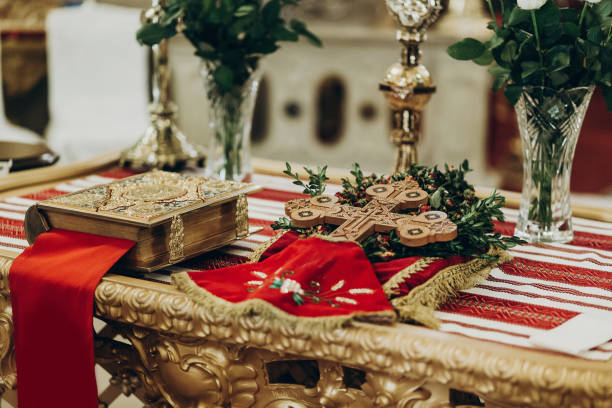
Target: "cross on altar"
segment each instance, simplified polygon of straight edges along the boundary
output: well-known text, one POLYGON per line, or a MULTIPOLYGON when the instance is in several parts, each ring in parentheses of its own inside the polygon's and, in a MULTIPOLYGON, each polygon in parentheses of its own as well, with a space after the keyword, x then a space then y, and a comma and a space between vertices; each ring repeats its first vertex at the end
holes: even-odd
POLYGON ((330 236, 355 241, 361 241, 375 232, 382 232, 387 233, 393 230, 397 232, 403 246, 418 247, 434 242, 445 242, 453 240, 457 235, 457 226, 449 220, 446 213, 438 211, 431 211, 416 215, 399 214, 395 211, 414 208, 427 203, 428 195, 412 180, 405 180, 389 184, 383 184, 372 186, 365 191, 370 201, 364 208, 338 204, 339 200, 336 196, 323 195, 305 199, 289 201, 285 207, 285 211, 296 227, 307 228, 324 223, 339 226, 330 236))

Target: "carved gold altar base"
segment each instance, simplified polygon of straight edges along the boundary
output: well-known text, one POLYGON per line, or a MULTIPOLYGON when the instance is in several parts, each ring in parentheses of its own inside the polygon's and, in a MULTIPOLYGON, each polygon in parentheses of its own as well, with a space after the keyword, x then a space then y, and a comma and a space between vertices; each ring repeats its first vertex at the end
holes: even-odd
MULTIPOLYGON (((171 286, 110 274, 104 278, 95 293, 95 314, 110 324, 96 339, 96 361, 113 375, 111 381, 115 388, 102 392, 101 400, 110 402, 118 393, 134 394, 152 408, 252 407, 257 408, 364 407, 445 408, 453 405, 432 395, 431 390, 437 387, 450 387, 478 394, 491 407, 612 407, 612 362, 595 362, 506 346, 448 334, 410 325, 378 326, 363 324, 330 332, 307 332, 258 317, 244 317, 236 320, 216 314, 196 304, 171 286), (312 388, 289 384, 270 384, 266 366, 270 361, 317 360, 320 376, 318 383, 312 388), (359 388, 348 388, 343 381, 343 366, 364 371, 364 381, 359 388), (111 339, 118 333, 129 339, 130 345, 111 339)), ((17 384, 8 281, 9 258, 0 258, 0 391, 15 389, 17 384)))

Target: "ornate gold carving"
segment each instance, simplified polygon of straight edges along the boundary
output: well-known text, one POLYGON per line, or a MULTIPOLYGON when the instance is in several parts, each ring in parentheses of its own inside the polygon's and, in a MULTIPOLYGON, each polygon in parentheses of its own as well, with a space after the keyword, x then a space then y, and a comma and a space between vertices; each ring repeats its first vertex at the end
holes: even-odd
POLYGON ((182 218, 180 215, 175 215, 172 220, 169 238, 168 242, 169 258, 169 263, 176 263, 184 258, 184 226, 182 218))
POLYGON ((255 400, 254 395, 259 387, 256 379, 258 370, 240 359, 241 348, 236 346, 228 346, 199 339, 178 338, 154 332, 125 328, 124 333, 139 352, 147 371, 166 399, 174 407, 221 407, 230 406, 239 408, 252 406, 255 400))
POLYGON ((393 16, 403 29, 409 32, 422 33, 430 27, 438 18, 442 8, 439 0, 386 0, 387 7, 393 16))
POLYGON ((15 389, 17 384, 16 371, 15 352, 13 340, 13 330, 12 313, 8 275, 12 261, 5 258, 0 258, 0 395, 6 391, 15 389))
POLYGON ((243 238, 247 236, 249 232, 248 211, 248 204, 246 196, 243 194, 238 197, 236 207, 236 228, 237 238, 243 238))
MULTIPOLYGON (((147 407, 154 408, 170 408, 160 392, 157 386, 144 368, 137 352, 134 347, 124 343, 103 337, 96 337, 94 342, 96 363, 103 367, 111 375, 110 384, 119 388, 122 394, 129 396, 133 394, 142 401, 148 403, 147 407)), ((100 402, 109 405, 117 394, 113 394, 109 399, 105 398, 105 392, 102 392, 100 402)))
POLYGON ((97 315, 107 318, 172 334, 228 344, 246 345, 281 353, 345 364, 370 372, 379 372, 391 377, 406 380, 426 378, 431 381, 513 404, 525 406, 557 407, 562 406, 591 407, 596 400, 603 407, 612 405, 612 371, 607 364, 586 362, 581 360, 536 352, 519 350, 501 345, 440 333, 416 326, 398 325, 391 327, 359 324, 355 327, 330 331, 310 331, 264 319, 258 316, 235 319, 194 303, 184 295, 168 286, 145 284, 136 280, 114 276, 106 276, 97 288, 95 302, 97 315))
MULTIPOLYGON (((253 190, 253 186, 240 182, 211 180, 204 178, 160 171, 153 171, 102 185, 96 186, 80 191, 50 199, 39 203, 40 208, 67 208, 90 213, 103 214, 111 217, 129 221, 146 222, 158 220, 162 217, 171 217, 175 214, 199 208, 241 195, 253 190)), ((244 205, 237 207, 244 212, 238 212, 236 216, 248 217, 245 198, 244 205)))
POLYGON ((309 390, 305 390, 306 395, 316 396, 320 405, 327 408, 358 407, 364 407, 369 406, 363 393, 354 389, 350 389, 343 383, 343 370, 341 365, 324 361, 319 361, 320 379, 315 389, 309 390))
POLYGON ((373 403, 373 406, 377 408, 397 407, 404 408, 411 408, 418 402, 428 400, 432 394, 428 391, 420 387, 425 383, 425 379, 421 380, 401 380, 378 373, 375 375, 369 372, 366 376, 366 382, 362 387, 365 393, 373 403))
MULTIPOLYGON (((142 361, 146 375, 140 377, 160 386, 162 395, 185 399, 167 401, 174 407, 220 406, 210 401, 229 400, 233 407, 353 407, 413 406, 414 402, 426 400, 428 392, 420 388, 424 380, 478 394, 495 406, 524 407, 612 407, 612 371, 609 363, 594 362, 505 346, 442 333, 410 325, 381 326, 358 324, 354 327, 329 331, 310 331, 264 319, 259 316, 234 318, 196 304, 170 286, 112 275, 104 277, 95 294, 96 315, 112 320, 133 343, 142 361), (321 379, 314 390, 276 384, 266 384, 265 362, 295 358, 288 355, 319 360, 321 379), (339 380, 341 363, 368 372, 362 391, 344 388, 339 380), (193 405, 200 397, 209 402, 203 405, 193 405), (203 393, 199 384, 204 384, 207 392, 203 393)), ((0 378, 5 389, 15 387, 14 356, 10 339, 12 330, 0 324, 0 378)), ((7 299, 9 295, 8 276, 9 260, 0 264, 0 295, 7 299)), ((449 406, 441 402, 428 401, 418 406, 433 408, 449 406)), ((10 322, 6 308, 4 316, 10 322)))

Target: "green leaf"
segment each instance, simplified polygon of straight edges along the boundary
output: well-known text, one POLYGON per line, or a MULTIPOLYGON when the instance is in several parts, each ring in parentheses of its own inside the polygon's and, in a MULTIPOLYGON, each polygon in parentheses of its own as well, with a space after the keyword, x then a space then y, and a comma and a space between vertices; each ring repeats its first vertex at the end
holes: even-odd
POLYGON ((443 187, 439 187, 430 197, 430 204, 432 208, 436 209, 440 208, 442 199, 442 192, 444 191, 443 187))
POLYGON ((297 33, 289 30, 282 25, 278 25, 278 26, 274 28, 271 32, 275 39, 279 41, 285 41, 294 42, 298 41, 299 37, 297 33))
POLYGON ((175 35, 176 33, 174 26, 164 26, 158 23, 150 23, 142 26, 137 32, 136 36, 138 41, 141 45, 152 46, 157 44, 164 39, 169 38, 175 35))
POLYGON ((596 44, 599 44, 605 40, 604 35, 600 27, 599 26, 595 26, 590 28, 587 32, 587 39, 592 42, 596 44))
POLYGON ((558 26, 560 23, 560 11, 558 7, 553 0, 548 0, 541 8, 535 11, 536 16, 536 20, 540 29, 542 34, 546 34, 546 30, 552 27, 558 26))
POLYGON ((460 60, 472 60, 477 58, 481 56, 485 51, 485 46, 479 41, 475 39, 471 38, 466 38, 448 47, 447 51, 448 55, 455 59, 460 60))
POLYGON ((607 106, 608 111, 612 111, 612 87, 610 86, 603 86, 602 89, 603 96, 607 106))
POLYGON ((505 88, 504 93, 507 98, 512 105, 516 104, 520 98, 522 91, 522 86, 513 84, 510 84, 505 88))
POLYGON ((494 59, 492 54, 490 50, 485 50, 485 52, 479 57, 474 59, 473 62, 474 62, 479 65, 483 66, 487 66, 491 64, 492 63, 494 59))
POLYGON ((548 66, 549 71, 553 72, 561 70, 569 66, 571 62, 571 58, 569 52, 569 47, 566 45, 557 45, 546 52, 545 56, 548 66))
POLYGON ((607 72, 608 72, 612 71, 612 49, 608 48, 602 48, 600 55, 600 60, 602 64, 602 69, 607 72))
POLYGON ((564 84, 569 80, 569 76, 566 74, 562 72, 552 72, 549 76, 554 87, 560 87, 564 84))
POLYGON ((521 63, 521 66, 522 72, 521 76, 523 79, 528 77, 533 74, 540 69, 540 64, 539 62, 531 61, 526 61, 521 63))
POLYGON ((597 4, 593 7, 594 11, 602 18, 608 17, 612 12, 612 0, 604 0, 597 4))
POLYGON ((297 293, 293 293, 293 295, 292 297, 294 302, 299 306, 303 305, 304 303, 304 301, 302 297, 297 293))
POLYGON ((279 0, 270 0, 264 7, 262 10, 262 16, 264 23, 269 26, 274 24, 278 20, 280 13, 280 4, 279 0))
POLYGON ((280 279, 278 278, 277 277, 269 288, 272 289, 277 289, 281 287, 283 283, 284 282, 280 279))
POLYGON ((529 20, 530 18, 530 12, 526 10, 524 10, 518 7, 517 7, 512 10, 512 11, 508 20, 508 25, 511 26, 515 26, 523 23, 529 20))
POLYGON ((498 65, 495 65, 488 70, 494 77, 493 85, 492 87, 494 91, 498 90, 510 79, 510 75, 511 71, 507 68, 502 67, 498 65))
POLYGON ((240 17, 244 17, 250 14, 256 10, 255 5, 249 4, 245 4, 247 5, 240 6, 236 11, 233 16, 240 18, 240 17))
POLYGON ((505 42, 504 38, 499 36, 498 36, 496 32, 491 38, 485 45, 488 49, 492 50, 500 46, 505 42))
POLYGON ((600 47, 599 46, 588 41, 586 41, 581 38, 580 37, 577 41, 578 47, 579 49, 583 50, 583 51, 585 55, 588 59, 594 58, 599 55, 600 51, 600 47))
POLYGON ((322 47, 322 43, 320 39, 314 34, 308 30, 303 22, 296 20, 291 20, 290 27, 296 32, 307 39, 312 44, 318 47, 322 47))
POLYGON ((561 8, 560 11, 560 17, 562 21, 575 23, 576 27, 579 20, 579 14, 580 14, 578 10, 573 8, 561 8))
POLYGON ((513 40, 511 40, 506 43, 501 53, 501 59, 506 62, 511 63, 513 59, 514 59, 518 49, 518 47, 517 43, 513 40))
POLYGON ((227 11, 230 11, 234 9, 234 4, 233 0, 221 0, 221 2, 227 11))
POLYGON ((576 24, 572 22, 563 22, 562 25, 564 32, 571 37, 575 39, 579 37, 580 35, 580 30, 577 24, 576 24))
POLYGON ((230 68, 225 65, 221 65, 215 70, 214 75, 215 82, 219 87, 222 91, 227 92, 232 90, 234 86, 234 73, 230 68))
POLYGON ((176 20, 183 13, 182 9, 178 6, 173 6, 175 7, 168 7, 166 8, 162 18, 162 24, 164 25, 168 25, 176 20))

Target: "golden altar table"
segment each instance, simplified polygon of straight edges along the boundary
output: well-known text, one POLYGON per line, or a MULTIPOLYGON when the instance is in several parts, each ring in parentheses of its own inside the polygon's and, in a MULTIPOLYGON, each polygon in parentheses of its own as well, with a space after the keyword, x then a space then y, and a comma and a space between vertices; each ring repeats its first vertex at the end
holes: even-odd
MULTIPOLYGON (((387 326, 357 324, 353 327, 326 332, 311 332, 295 329, 258 317, 231 318, 211 312, 169 285, 116 274, 107 274, 95 291, 95 315, 109 324, 96 335, 96 361, 111 374, 116 385, 101 393, 100 400, 110 402, 121 392, 134 393, 149 407, 205 408, 212 407, 300 408, 305 407, 453 407, 448 398, 449 387, 476 394, 490 407, 612 407, 612 362, 597 362, 473 339, 406 324, 387 326), (269 362, 314 360, 318 366, 319 380, 313 387, 269 381, 269 362), (347 368, 362 371, 362 381, 358 387, 348 386, 344 379, 347 368)), ((0 262, 0 387, 6 398, 12 401, 17 384, 13 343, 8 273, 14 254, 3 252, 0 262)), ((80 175, 89 174, 113 163, 116 154, 84 166, 62 167, 26 172, 0 180, 0 197, 13 196, 80 175)), ((67 396, 71 385, 66 384, 67 396)))

